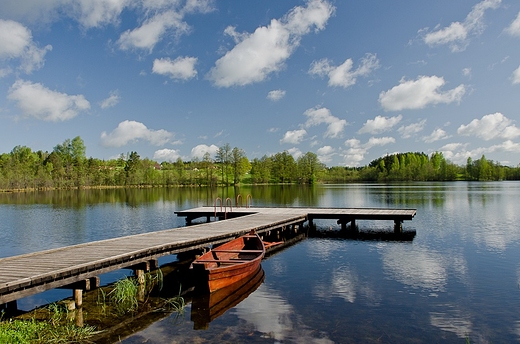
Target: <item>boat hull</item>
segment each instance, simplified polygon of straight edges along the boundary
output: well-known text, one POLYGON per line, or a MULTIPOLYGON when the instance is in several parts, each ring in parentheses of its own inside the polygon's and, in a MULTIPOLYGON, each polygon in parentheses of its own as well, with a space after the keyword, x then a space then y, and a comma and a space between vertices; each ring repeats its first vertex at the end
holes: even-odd
POLYGON ((219 289, 212 293, 207 293, 194 298, 192 302, 191 319, 194 323, 194 330, 208 329, 209 323, 226 312, 228 310, 236 306, 258 288, 264 282, 264 272, 260 265, 254 273, 242 280, 223 288, 219 289))
POLYGON ((215 248, 196 259, 192 264, 193 272, 199 288, 205 287, 206 291, 213 292, 220 289, 240 281, 246 278, 257 271, 260 266, 261 261, 265 254, 265 247, 259 236, 255 233, 251 233, 240 237, 215 248))

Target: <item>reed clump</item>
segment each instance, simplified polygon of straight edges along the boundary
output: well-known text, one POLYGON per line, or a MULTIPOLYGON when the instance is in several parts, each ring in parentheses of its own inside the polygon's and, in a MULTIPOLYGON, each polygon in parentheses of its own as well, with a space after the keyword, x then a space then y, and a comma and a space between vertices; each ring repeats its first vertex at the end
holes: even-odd
POLYGON ((67 314, 65 310, 56 304, 51 304, 48 308, 50 316, 50 321, 35 320, 35 318, 27 319, 3 319, 0 315, 0 343, 11 344, 26 344, 57 343, 88 342, 89 337, 96 333, 95 327, 89 326, 77 327, 74 323, 63 321, 67 314))

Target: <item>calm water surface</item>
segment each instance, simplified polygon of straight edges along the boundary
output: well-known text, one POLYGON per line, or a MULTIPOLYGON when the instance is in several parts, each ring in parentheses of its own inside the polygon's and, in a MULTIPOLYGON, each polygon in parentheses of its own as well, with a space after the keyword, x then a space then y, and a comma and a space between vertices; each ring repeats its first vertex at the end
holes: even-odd
MULTIPOLYGON (((253 206, 387 207, 416 208, 417 214, 413 221, 403 222, 404 230, 416 231, 415 239, 409 242, 309 238, 263 261, 265 280, 249 297, 209 324, 208 330, 193 330, 189 304, 183 317, 170 316, 125 339, 123 343, 231 342, 274 343, 464 343, 467 337, 474 343, 507 343, 520 342, 520 182, 450 183, 329 185, 310 187, 259 187, 223 190, 189 189, 99 190, 29 194, 0 194, 0 257, 8 256, 84 242, 183 226, 184 219, 176 217, 172 212, 202 205, 212 205, 215 197, 233 197, 236 193, 253 195, 253 206)), ((18 301, 23 310, 68 296, 71 291, 51 291, 18 301)), ((392 231, 393 222, 357 221, 360 231, 392 231)), ((321 230, 339 229, 335 221, 318 221, 317 225, 321 230)), ((102 283, 120 277, 121 271, 102 276, 102 283)))

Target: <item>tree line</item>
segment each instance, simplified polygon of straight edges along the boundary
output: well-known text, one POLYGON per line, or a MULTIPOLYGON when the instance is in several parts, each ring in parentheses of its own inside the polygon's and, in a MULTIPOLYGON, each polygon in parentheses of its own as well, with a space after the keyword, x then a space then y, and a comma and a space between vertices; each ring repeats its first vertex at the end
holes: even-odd
POLYGON ((286 151, 249 160, 243 149, 226 144, 219 148, 214 158, 208 152, 200 159, 196 158, 190 161, 183 161, 180 157, 174 162, 158 162, 142 157, 135 151, 120 155, 117 159, 103 160, 86 156, 86 148, 82 139, 78 136, 55 146, 51 152, 33 151, 28 147, 16 145, 11 152, 0 154, 0 190, 33 189, 61 189, 85 187, 164 186, 228 186, 242 183, 253 184, 285 183, 298 184, 362 182, 381 181, 440 181, 463 180, 520 180, 520 167, 508 167, 482 157, 476 160, 468 159, 466 165, 462 166, 451 163, 439 151, 429 155, 417 152, 387 155, 374 160, 364 167, 326 167, 315 153, 307 152, 296 159, 286 151))

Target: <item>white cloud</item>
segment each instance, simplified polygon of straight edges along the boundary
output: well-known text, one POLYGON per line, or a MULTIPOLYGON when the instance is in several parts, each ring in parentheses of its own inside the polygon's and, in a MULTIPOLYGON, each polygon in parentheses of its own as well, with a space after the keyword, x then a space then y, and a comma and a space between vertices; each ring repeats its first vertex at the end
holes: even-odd
POLYGON ((323 146, 316 151, 317 156, 318 154, 318 159, 323 163, 327 163, 331 162, 333 157, 336 153, 334 148, 330 146, 323 146))
POLYGON ((379 61, 375 54, 367 54, 361 61, 360 65, 356 70, 352 70, 353 66, 353 63, 352 59, 348 59, 342 64, 338 66, 333 66, 330 60, 326 58, 318 61, 313 61, 309 70, 309 74, 317 75, 322 77, 327 76, 329 77, 328 86, 333 87, 337 86, 338 87, 348 88, 356 83, 358 77, 367 76, 373 71, 380 67, 379 61))
POLYGON ((479 159, 482 155, 497 152, 516 153, 520 153, 520 143, 516 143, 510 140, 507 140, 501 143, 487 147, 479 147, 471 150, 467 150, 469 143, 451 143, 444 146, 439 149, 440 153, 441 151, 445 157, 445 158, 456 164, 462 165, 466 164, 468 156, 474 159, 479 159))
POLYGON ((445 83, 444 78, 435 76, 420 76, 416 81, 401 79, 400 84, 387 91, 380 92, 379 101, 385 111, 398 111, 406 109, 421 109, 430 104, 436 104, 443 103, 448 104, 454 102, 460 102, 466 90, 464 85, 462 84, 451 90, 443 92, 439 90, 445 83))
POLYGON ((0 3, 0 12, 10 18, 18 18, 31 23, 46 23, 54 21, 64 15, 68 16, 79 22, 85 29, 102 26, 106 24, 117 24, 120 15, 124 8, 130 5, 130 1, 126 0, 26 0, 22 1, 14 0, 2 0, 0 3))
POLYGON ((30 43, 32 40, 32 35, 30 30, 25 27, 21 24, 14 21, 8 20, 0 20, 0 58, 5 59, 18 57, 22 55, 25 49, 30 43))
POLYGON ((189 25, 184 21, 184 17, 188 14, 197 13, 207 13, 213 11, 212 1, 208 0, 188 0, 184 3, 183 1, 144 1, 142 5, 145 18, 141 20, 142 25, 134 29, 123 32, 117 42, 119 48, 123 50, 138 49, 148 50, 150 53, 158 43, 165 37, 171 37, 176 38, 189 33, 191 29, 189 25))
POLYGON ((463 68, 462 73, 464 76, 471 77, 472 71, 472 69, 470 68, 463 68))
POLYGON ((347 125, 347 121, 343 119, 340 119, 332 115, 329 109, 320 107, 317 107, 306 110, 303 114, 308 117, 307 121, 305 123, 305 127, 307 128, 325 123, 328 124, 327 130, 323 136, 333 138, 340 137, 343 131, 345 126, 347 125))
POLYGON ((194 158, 202 159, 206 153, 210 153, 210 156, 214 157, 219 149, 216 145, 213 145, 209 146, 204 144, 200 144, 192 148, 191 153, 191 157, 194 158))
POLYGON ((390 130, 401 121, 403 115, 399 115, 394 117, 385 117, 378 115, 372 120, 367 120, 363 126, 358 132, 360 134, 367 133, 374 134, 378 134, 390 130))
POLYGON ((520 12, 519 12, 514 20, 505 30, 509 35, 520 37, 520 12))
POLYGON ((266 98, 272 101, 277 101, 281 99, 285 96, 286 92, 285 90, 277 89, 279 90, 274 90, 269 92, 266 98))
POLYGON ((269 25, 257 28, 253 34, 244 33, 239 35, 231 26, 224 32, 229 35, 238 43, 234 47, 218 60, 206 77, 213 82, 215 86, 221 87, 242 86, 265 80, 271 73, 275 73, 282 70, 286 61, 299 45, 302 36, 309 33, 313 29, 317 31, 322 30, 333 13, 335 9, 327 0, 308 0, 305 7, 298 6, 293 8, 281 19, 272 19, 269 25))
POLYGON ((174 61, 168 58, 156 59, 154 60, 153 65, 152 72, 158 74, 169 76, 170 78, 175 79, 188 80, 194 78, 197 74, 195 67, 197 61, 197 57, 177 57, 174 61))
POLYGON ((28 74, 41 68, 45 62, 44 58, 47 52, 52 50, 52 46, 48 45, 43 48, 39 48, 36 43, 32 41, 32 35, 31 31, 21 24, 11 20, 4 20, 0 19, 0 60, 4 60, 19 59, 20 63, 18 68, 28 74))
POLYGON ((157 161, 163 162, 164 161, 173 162, 180 158, 181 156, 178 150, 166 149, 162 149, 154 152, 153 159, 157 161))
POLYGON ((467 125, 462 125, 458 128, 457 133, 466 136, 475 136, 483 139, 487 141, 493 139, 499 138, 506 139, 512 139, 520 136, 520 128, 518 128, 514 125, 512 120, 509 119, 502 114, 497 112, 497 113, 486 115, 480 119, 474 119, 467 125))
POLYGON ((425 126, 426 122, 425 118, 419 122, 415 123, 405 126, 401 126, 397 131, 401 134, 401 138, 405 138, 403 139, 409 138, 413 136, 423 130, 425 126))
POLYGON ((456 164, 462 165, 465 164, 468 157, 472 154, 466 150, 468 143, 451 143, 443 146, 438 151, 442 152, 444 157, 448 160, 456 164))
POLYGON ((70 3, 72 9, 71 14, 85 29, 100 27, 106 24, 114 24, 118 23, 119 17, 125 7, 130 4, 128 0, 77 0, 70 3))
POLYGON ((426 34, 423 39, 426 44, 430 46, 449 44, 452 51, 455 52, 462 51, 468 46, 468 37, 472 35, 477 36, 481 34, 484 28, 483 18, 486 10, 491 9, 496 9, 501 4, 501 0, 484 0, 474 6, 471 12, 467 16, 463 22, 453 22, 448 26, 426 34))
POLYGON ((181 16, 177 12, 170 10, 158 14, 148 19, 139 27, 132 30, 128 30, 123 33, 122 34, 117 42, 121 50, 128 50, 134 48, 148 50, 151 52, 155 46, 169 30, 175 31, 178 35, 185 34, 189 31, 189 27, 187 23, 183 22, 181 16))
POLYGON ((450 137, 447 133, 447 132, 440 128, 438 128, 434 130, 430 135, 423 137, 423 141, 427 143, 430 143, 444 139, 446 139, 450 137))
POLYGON ((17 106, 25 117, 33 117, 40 120, 49 121, 64 121, 75 117, 81 112, 90 109, 90 104, 83 95, 70 95, 45 88, 42 84, 21 80, 17 80, 9 89, 7 98, 16 102, 17 106))
POLYGON ((502 151, 514 153, 520 153, 520 143, 516 143, 510 140, 507 140, 502 143, 497 145, 495 145, 491 146, 489 150, 491 152, 498 151, 502 151))
POLYGON ((109 97, 103 100, 100 105, 102 109, 113 107, 118 104, 120 100, 120 95, 119 97, 118 91, 111 91, 109 97))
POLYGON ((512 83, 515 84, 519 84, 520 82, 520 66, 513 72, 512 79, 512 83))
POLYGON ((395 139, 391 137, 383 137, 379 138, 371 137, 366 143, 362 144, 360 140, 356 139, 350 139, 345 141, 345 146, 348 147, 346 151, 343 152, 344 163, 348 166, 359 166, 360 162, 364 159, 365 155, 369 152, 369 150, 375 146, 383 146, 391 143, 395 143, 395 139))
POLYGON ((287 131, 284 135, 284 136, 280 141, 281 144, 285 143, 292 144, 299 144, 307 133, 305 129, 301 129, 299 130, 287 131))
POLYGON ((299 157, 303 155, 300 149, 296 148, 297 147, 293 147, 287 150, 289 154, 293 156, 294 159, 298 159, 299 157))
POLYGON ((120 147, 132 142, 140 140, 148 141, 150 144, 158 146, 167 143, 173 135, 173 134, 165 130, 153 130, 149 129, 141 122, 125 120, 125 121, 119 123, 118 127, 108 134, 106 132, 102 132, 101 137, 101 144, 106 147, 120 147))

